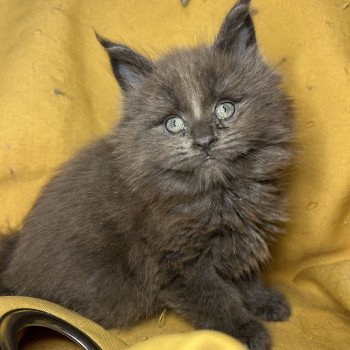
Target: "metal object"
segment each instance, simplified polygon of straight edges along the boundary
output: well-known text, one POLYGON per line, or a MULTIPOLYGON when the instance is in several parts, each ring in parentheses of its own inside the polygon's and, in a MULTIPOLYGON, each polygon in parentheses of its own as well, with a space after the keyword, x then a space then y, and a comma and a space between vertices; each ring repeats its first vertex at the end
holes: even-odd
POLYGON ((189 1, 190 0, 180 0, 181 3, 183 7, 186 7, 188 5, 189 1))
POLYGON ((85 350, 101 350, 101 348, 91 339, 81 331, 67 322, 57 317, 42 311, 30 309, 19 309, 8 312, 0 318, 0 350, 19 350, 18 346, 17 337, 20 331, 28 327, 37 326, 51 329, 67 337, 85 350))

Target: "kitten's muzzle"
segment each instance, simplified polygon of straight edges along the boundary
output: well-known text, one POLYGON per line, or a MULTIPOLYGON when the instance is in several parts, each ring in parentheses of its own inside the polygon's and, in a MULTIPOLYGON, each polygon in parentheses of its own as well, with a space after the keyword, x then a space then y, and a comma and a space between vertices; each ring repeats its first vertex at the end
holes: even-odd
POLYGON ((193 147, 199 149, 204 152, 208 154, 211 148, 216 141, 217 139, 212 135, 208 135, 195 139, 193 142, 193 147))

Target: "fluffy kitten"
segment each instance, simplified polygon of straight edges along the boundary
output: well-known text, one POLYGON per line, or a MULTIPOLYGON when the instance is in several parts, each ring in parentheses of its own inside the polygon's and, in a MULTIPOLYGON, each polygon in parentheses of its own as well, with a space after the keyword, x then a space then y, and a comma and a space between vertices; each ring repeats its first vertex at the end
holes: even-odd
POLYGON ((248 0, 240 0, 228 14, 213 44, 184 50, 175 50, 153 62, 125 46, 99 38, 109 55, 113 71, 123 93, 123 117, 117 128, 84 149, 64 166, 44 189, 24 222, 23 229, 5 242, 7 247, 2 257, 1 278, 3 293, 36 297, 53 301, 74 310, 106 327, 121 327, 151 316, 167 307, 181 315, 195 327, 223 331, 241 340, 251 349, 269 349, 270 336, 258 320, 274 321, 287 319, 291 310, 281 293, 265 286, 259 279, 259 267, 269 259, 268 241, 280 232, 279 224, 285 220, 284 201, 280 184, 283 169, 290 163, 292 154, 290 143, 293 133, 288 100, 279 87, 279 78, 263 60, 258 51, 248 0))

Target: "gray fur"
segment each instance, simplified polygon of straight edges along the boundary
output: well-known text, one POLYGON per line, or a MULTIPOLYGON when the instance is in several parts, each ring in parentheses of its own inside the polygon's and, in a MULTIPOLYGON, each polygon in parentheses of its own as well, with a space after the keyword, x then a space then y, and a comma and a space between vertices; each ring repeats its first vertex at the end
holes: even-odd
POLYGON ((263 60, 256 45, 254 29, 249 13, 249 1, 240 0, 229 13, 213 45, 173 51, 153 62, 124 46, 99 38, 109 54, 113 71, 123 91, 123 117, 118 126, 108 134, 88 146, 62 167, 43 191, 25 220, 21 231, 11 243, 2 259, 1 278, 3 293, 30 296, 51 300, 74 310, 106 327, 121 327, 154 315, 164 308, 171 308, 196 327, 223 331, 240 339, 251 349, 270 349, 270 338, 259 320, 275 321, 287 319, 290 313, 287 302, 280 293, 265 286, 259 279, 259 269, 269 258, 268 243, 281 232, 280 225, 287 219, 284 213, 285 203, 282 185, 284 169, 291 163, 293 130, 289 101, 279 87, 279 77, 263 60), (234 118, 218 123, 214 116, 215 105, 224 99, 237 103, 234 118), (174 114, 182 116, 188 126, 184 133, 170 135, 164 127, 165 118, 174 114), (213 141, 206 152, 194 146, 197 141, 210 136, 213 141))

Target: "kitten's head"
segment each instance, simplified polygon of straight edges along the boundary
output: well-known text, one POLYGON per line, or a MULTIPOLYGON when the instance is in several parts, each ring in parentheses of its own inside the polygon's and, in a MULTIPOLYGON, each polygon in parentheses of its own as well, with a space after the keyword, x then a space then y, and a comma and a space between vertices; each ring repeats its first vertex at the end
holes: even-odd
POLYGON ((98 38, 109 54, 114 74, 123 92, 123 116, 118 129, 118 140, 129 180, 136 185, 146 182, 175 193, 202 190, 215 186, 227 185, 240 179, 264 180, 273 177, 286 165, 290 154, 287 146, 292 134, 288 100, 278 87, 279 78, 263 60, 258 51, 253 23, 249 11, 249 0, 240 0, 227 15, 212 46, 201 46, 191 49, 175 50, 153 62, 123 45, 98 38))

